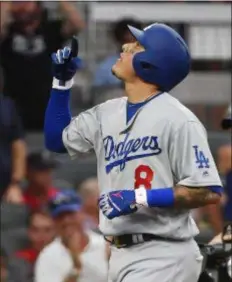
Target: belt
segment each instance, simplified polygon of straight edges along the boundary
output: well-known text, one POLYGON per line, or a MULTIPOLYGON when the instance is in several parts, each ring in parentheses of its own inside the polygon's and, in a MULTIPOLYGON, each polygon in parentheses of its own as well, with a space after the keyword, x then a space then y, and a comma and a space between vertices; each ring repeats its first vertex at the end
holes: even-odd
POLYGON ((116 236, 112 236, 109 240, 109 238, 105 236, 105 240, 109 242, 113 245, 114 245, 118 248, 127 248, 134 245, 139 244, 150 241, 154 240, 172 242, 183 242, 188 240, 186 239, 180 239, 168 238, 152 234, 148 234, 144 233, 146 234, 128 234, 116 236))

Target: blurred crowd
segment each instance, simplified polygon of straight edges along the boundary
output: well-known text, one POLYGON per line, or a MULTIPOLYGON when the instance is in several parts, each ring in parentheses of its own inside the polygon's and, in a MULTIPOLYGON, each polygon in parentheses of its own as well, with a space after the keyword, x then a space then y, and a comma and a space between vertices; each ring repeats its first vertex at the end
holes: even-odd
MULTIPOLYGON (((37 282, 59 281, 59 275, 63 277, 63 281, 70 282, 76 281, 81 272, 81 282, 88 282, 92 281, 101 282, 107 281, 107 266, 109 254, 108 246, 102 237, 98 228, 98 210, 97 201, 99 194, 97 178, 95 173, 89 175, 80 183, 70 183, 70 187, 65 188, 60 185, 55 185, 53 175, 63 164, 44 151, 35 151, 31 152, 25 138, 30 132, 43 132, 44 113, 49 96, 52 78, 50 55, 68 42, 72 35, 78 35, 87 27, 80 12, 72 2, 63 1, 58 3, 57 7, 62 17, 52 20, 42 2, 31 1, 25 2, 18 1, 12 2, 1 2, 0 51, 0 183, 1 209, 1 255, 0 266, 1 282, 33 282, 36 271, 37 282), (48 260, 54 260, 54 268, 45 268, 48 260)), ((140 28, 144 25, 136 19, 127 17, 122 19, 111 26, 109 35, 116 46, 116 52, 100 61, 93 73, 90 84, 90 98, 83 103, 80 108, 84 109, 110 98, 123 95, 121 82, 111 74, 111 66, 119 56, 121 44, 133 40, 127 28, 127 24, 140 28)), ((212 205, 201 209, 193 210, 193 215, 203 235, 207 240, 222 231, 224 221, 232 221, 232 152, 231 143, 225 143, 218 146, 215 156, 217 164, 225 189, 220 205, 212 205)), ((216 123, 220 124, 222 116, 218 115, 216 123)))

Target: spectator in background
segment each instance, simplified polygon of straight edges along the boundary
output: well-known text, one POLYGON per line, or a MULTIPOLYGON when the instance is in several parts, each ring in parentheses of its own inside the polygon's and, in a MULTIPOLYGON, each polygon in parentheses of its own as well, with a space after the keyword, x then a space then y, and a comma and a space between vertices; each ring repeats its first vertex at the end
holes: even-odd
POLYGON ((26 146, 24 140, 24 134, 21 122, 19 117, 16 111, 15 106, 12 100, 3 96, 2 91, 3 81, 3 77, 1 74, 1 68, 0 71, 0 201, 5 193, 5 200, 9 202, 16 203, 20 203, 23 201, 22 192, 20 188, 20 183, 24 180, 25 174, 26 152, 26 146))
POLYGON ((231 170, 232 155, 232 151, 231 144, 225 144, 220 147, 219 148, 217 154, 218 163, 218 167, 220 175, 224 176, 225 177, 227 173, 231 170))
POLYGON ((228 107, 225 115, 221 122, 221 125, 222 129, 226 130, 230 130, 231 132, 232 128, 232 116, 231 105, 230 103, 229 107, 228 107))
POLYGON ((221 177, 222 175, 225 190, 223 203, 224 213, 224 220, 228 221, 232 221, 232 145, 230 144, 226 144, 222 146, 221 146, 218 151, 218 167, 221 177))
POLYGON ((225 221, 231 221, 232 223, 232 169, 227 173, 226 178, 225 190, 226 194, 226 200, 224 210, 224 217, 225 221))
POLYGON ((87 179, 81 183, 78 189, 78 192, 81 198, 83 203, 82 208, 84 216, 85 224, 86 227, 96 231, 98 230, 99 218, 99 214, 98 201, 99 195, 98 182, 96 177, 92 177, 87 179))
MULTIPOLYGON (((224 168, 225 180, 225 186, 226 198, 224 212, 224 217, 226 221, 231 221, 232 223, 232 145, 231 143, 225 147, 227 154, 226 162, 227 166, 224 168)), ((231 131, 232 129, 232 119, 231 104, 230 104, 223 119, 222 118, 221 125, 222 129, 231 131)))
POLYGON ((7 282, 7 278, 8 274, 7 272, 6 259, 7 261, 6 255, 2 249, 1 248, 0 259, 0 281, 3 282, 7 282))
POLYGON ((26 130, 35 131, 42 130, 43 126, 44 113, 49 96, 52 79, 50 54, 58 49, 74 34, 76 34, 83 28, 84 24, 78 11, 72 3, 65 1, 57 1, 58 5, 65 18, 64 20, 48 20, 47 11, 43 9, 41 2, 37 1, 13 1, 9 2, 1 2, 1 8, 5 11, 1 21, 6 20, 1 25, 1 36, 0 55, 6 81, 4 91, 4 95, 10 96, 16 103, 23 121, 26 130), (13 19, 10 23, 6 22, 7 18, 6 13, 13 19))
POLYGON ((23 195, 24 202, 29 208, 32 211, 38 210, 46 206, 50 198, 54 196, 57 192, 57 189, 52 186, 52 173, 53 169, 57 166, 57 162, 56 162, 42 153, 31 153, 27 158, 27 177, 28 183, 23 195))
POLYGON ((114 24, 111 30, 111 35, 117 45, 118 50, 117 54, 112 55, 103 60, 98 66, 95 72, 94 78, 93 81, 93 86, 119 86, 121 85, 121 81, 113 75, 111 70, 116 61, 120 57, 121 47, 123 44, 131 42, 135 40, 129 31, 127 25, 131 25, 136 28, 141 29, 142 28, 142 24, 138 21, 134 19, 130 18, 124 18, 114 24))
POLYGON ((57 194, 52 200, 50 204, 50 209, 51 213, 54 218, 59 238, 56 239, 41 252, 36 263, 35 272, 35 282, 71 282, 75 281, 82 282, 103 282, 107 281, 107 262, 106 243, 101 235, 88 231, 83 226, 83 219, 81 213, 81 200, 74 191, 70 191, 66 190, 57 194))
POLYGON ((41 250, 52 241, 55 237, 55 229, 53 220, 48 212, 41 211, 37 211, 30 216, 28 232, 29 244, 28 248, 23 249, 17 252, 11 257, 9 258, 8 271, 9 275, 8 282, 34 282, 34 265, 37 258, 41 250))

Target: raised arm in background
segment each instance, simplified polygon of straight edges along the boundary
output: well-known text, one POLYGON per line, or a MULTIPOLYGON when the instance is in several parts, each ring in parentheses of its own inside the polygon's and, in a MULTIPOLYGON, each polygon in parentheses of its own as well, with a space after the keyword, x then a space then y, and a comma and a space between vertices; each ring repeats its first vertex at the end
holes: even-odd
POLYGON ((69 36, 76 33, 81 30, 84 29, 85 25, 85 23, 82 17, 75 4, 76 2, 70 3, 72 2, 64 1, 59 1, 58 4, 59 5, 58 7, 62 14, 64 15, 65 19, 62 29, 62 31, 64 34, 69 36))

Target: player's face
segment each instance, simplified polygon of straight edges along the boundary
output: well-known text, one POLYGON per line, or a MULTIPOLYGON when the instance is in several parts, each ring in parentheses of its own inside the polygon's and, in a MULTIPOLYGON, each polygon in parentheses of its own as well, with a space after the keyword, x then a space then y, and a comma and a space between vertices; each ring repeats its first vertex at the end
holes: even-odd
POLYGON ((134 71, 132 62, 133 60, 133 56, 137 53, 143 51, 144 49, 138 42, 134 42, 132 43, 124 44, 122 47, 122 51, 123 51, 120 55, 120 57, 114 65, 113 65, 112 69, 112 73, 117 77, 122 80, 126 82, 133 82, 136 76, 135 71, 134 71))

